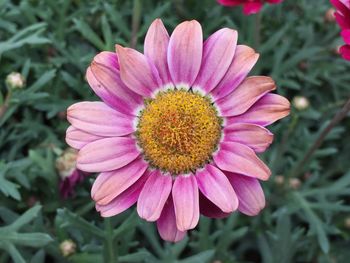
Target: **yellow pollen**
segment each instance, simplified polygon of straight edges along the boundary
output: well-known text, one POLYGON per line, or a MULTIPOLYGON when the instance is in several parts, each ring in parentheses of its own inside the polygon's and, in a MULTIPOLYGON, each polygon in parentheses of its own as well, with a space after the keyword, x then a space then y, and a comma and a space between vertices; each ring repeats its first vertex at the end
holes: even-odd
POLYGON ((212 105, 209 99, 198 94, 182 90, 170 90, 158 94, 155 99, 148 101, 140 116, 137 132, 138 141, 146 159, 152 166, 175 175, 182 173, 187 173, 195 170, 205 165, 210 159, 218 144, 221 134, 221 120, 217 115, 216 109, 212 105))

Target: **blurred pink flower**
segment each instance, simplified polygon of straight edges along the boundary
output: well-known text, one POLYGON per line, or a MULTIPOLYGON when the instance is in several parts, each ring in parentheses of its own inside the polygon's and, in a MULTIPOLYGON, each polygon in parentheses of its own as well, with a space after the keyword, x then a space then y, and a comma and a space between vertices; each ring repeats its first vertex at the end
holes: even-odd
POLYGON ((244 45, 237 45, 237 31, 225 28, 215 32, 203 43, 202 27, 197 21, 186 21, 177 26, 170 37, 161 20, 157 19, 151 25, 146 35, 143 54, 133 49, 116 46, 116 52, 102 52, 96 56, 87 70, 86 77, 91 87, 104 102, 81 102, 68 107, 67 117, 71 125, 67 131, 66 140, 69 145, 79 150, 77 168, 87 172, 100 172, 92 188, 91 194, 101 215, 107 217, 121 213, 137 202, 138 215, 148 221, 157 221, 158 231, 163 239, 175 242, 183 238, 187 230, 195 228, 198 222, 200 213, 206 216, 218 218, 226 216, 237 209, 250 216, 257 215, 265 205, 265 199, 259 180, 268 180, 271 170, 255 155, 266 150, 272 142, 273 136, 265 127, 289 114, 290 104, 284 97, 271 93, 276 87, 273 79, 263 76, 246 77, 260 56, 251 48, 244 45))
POLYGON ((261 10, 262 7, 265 2, 272 4, 277 4, 282 2, 284 0, 216 0, 221 4, 227 6, 234 6, 243 5, 243 10, 244 14, 249 15, 257 13, 261 10))
POLYGON ((60 176, 59 190, 61 197, 65 199, 74 194, 76 185, 82 181, 86 175, 84 172, 78 170, 76 167, 77 151, 71 148, 67 148, 62 154, 56 161, 56 167, 60 176))
POLYGON ((340 52, 344 59, 349 60, 350 60, 350 0, 330 0, 333 5, 337 10, 335 14, 336 20, 339 25, 341 28, 341 35, 345 41, 345 45, 344 45, 340 48, 340 52))

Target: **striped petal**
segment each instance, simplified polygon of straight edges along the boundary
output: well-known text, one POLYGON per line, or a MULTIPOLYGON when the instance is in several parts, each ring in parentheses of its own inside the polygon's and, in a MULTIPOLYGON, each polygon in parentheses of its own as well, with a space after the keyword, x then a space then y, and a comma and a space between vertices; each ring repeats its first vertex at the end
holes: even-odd
POLYGON ((104 172, 99 174, 93 185, 91 192, 91 195, 98 205, 105 205, 109 204, 112 200, 118 196, 135 183, 145 172, 148 166, 148 164, 140 158, 119 169, 108 172, 104 172))
POLYGON ((149 28, 145 38, 144 47, 144 53, 147 59, 153 63, 157 69, 163 85, 166 85, 172 83, 168 67, 167 58, 167 53, 169 42, 169 37, 168 33, 161 20, 156 18, 149 28))
POLYGON ((235 123, 251 123, 263 126, 267 126, 280 119, 288 115, 290 111, 290 105, 289 101, 285 98, 279 95, 275 94, 267 94, 258 101, 258 102, 253 105, 249 110, 242 114, 237 116, 227 118, 226 120, 228 125, 235 123))
POLYGON ((180 86, 190 88, 194 82, 199 72, 201 65, 202 60, 203 38, 201 25, 197 21, 194 20, 190 21, 186 21, 178 25, 173 32, 170 39, 167 56, 168 63, 170 74, 172 78, 174 84, 178 87, 180 86))
POLYGON ((142 97, 138 95, 129 89, 127 87, 122 81, 120 77, 118 58, 116 53, 108 52, 102 52, 95 56, 93 61, 90 66, 87 70, 86 74, 86 78, 89 84, 94 91, 106 104, 122 113, 129 115, 135 115, 137 108, 143 103, 142 97))
POLYGON ((197 182, 194 175, 178 175, 174 183, 172 192, 172 196, 174 201, 174 205, 176 218, 176 222, 177 228, 181 231, 183 231, 195 228, 198 223, 199 219, 199 195, 197 182))
POLYGON ((111 171, 122 167, 128 164, 132 161, 136 159, 140 154, 139 150, 136 147, 136 143, 133 138, 123 137, 115 137, 113 138, 106 138, 92 142, 83 147, 79 152, 77 160, 77 168, 83 171, 90 172, 96 172, 111 171))
POLYGON ((261 180, 266 180, 270 177, 271 173, 269 169, 256 155, 253 150, 246 146, 239 143, 231 142, 224 142, 220 144, 220 148, 216 154, 215 153, 213 157, 216 164, 222 170, 241 174, 252 177, 257 178, 261 180))
POLYGON ((214 166, 209 164, 204 167, 204 169, 196 172, 196 177, 199 189, 203 194, 207 198, 224 212, 228 213, 232 212, 237 209, 238 205, 238 200, 236 195, 230 183, 226 177, 224 173, 214 166))
POLYGON ((142 189, 148 177, 148 173, 146 171, 137 181, 119 195, 112 200, 112 201, 105 205, 96 204, 96 210, 100 213, 102 217, 109 217, 122 213, 136 203, 142 189))
POLYGON ((67 119, 72 125, 74 127, 89 133, 100 136, 121 136, 130 134, 134 132, 135 130, 133 126, 133 117, 128 115, 123 114, 111 108, 102 102, 80 102, 74 104, 67 109, 67 119))
POLYGON ((71 146, 71 147, 79 150, 80 149, 89 143, 103 138, 103 137, 91 134, 75 128, 76 127, 71 126, 67 129, 66 134, 66 138, 65 138, 68 145, 71 146))
POLYGON ((237 43, 237 38, 238 36, 237 31, 228 28, 224 28, 216 32, 207 39, 204 44, 203 49, 203 55, 201 68, 193 87, 204 91, 206 94, 216 87, 216 86, 224 76, 228 69, 233 59, 237 43))
POLYGON ((241 123, 235 123, 228 126, 226 126, 223 131, 224 133, 224 141, 231 142, 235 142, 240 143, 246 145, 251 148, 256 152, 263 152, 269 147, 273 140, 273 135, 270 131, 263 127, 255 124, 241 123))
POLYGON ((276 88, 275 82, 269 77, 260 76, 256 76, 247 78, 240 86, 231 93, 225 97, 221 99, 216 101, 216 105, 217 105, 220 111, 221 116, 234 116, 239 115, 245 112, 257 101, 263 96, 276 88))
POLYGON ((186 231, 181 231, 177 229, 176 222, 176 218, 175 214, 173 201, 171 195, 170 195, 167 201, 164 206, 163 210, 160 217, 157 221, 157 228, 159 233, 163 240, 165 240, 171 242, 177 242, 183 239, 186 235, 186 231))
POLYGON ((172 184, 172 177, 168 175, 163 175, 160 171, 156 170, 157 171, 152 172, 144 186, 139 197, 137 207, 137 211, 140 217, 148 221, 156 221, 160 216, 165 203, 167 200, 171 192, 172 184))
POLYGON ((255 52, 252 48, 244 45, 238 45, 236 49, 234 57, 232 62, 224 77, 216 87, 215 89, 211 91, 211 95, 215 101, 226 96, 236 89, 249 73, 253 67, 256 63, 259 57, 259 54, 255 52))
POLYGON ((118 55, 120 67, 120 75, 122 80, 128 87, 136 93, 142 96, 147 97, 152 97, 161 84, 159 74, 156 68, 144 55, 137 51, 133 49, 129 48, 125 48, 119 45, 116 45, 116 50, 118 55))
POLYGON ((254 178, 232 173, 226 173, 227 177, 228 178, 238 197, 239 201, 239 208, 238 206, 239 211, 245 214, 250 216, 254 216, 258 214, 265 206, 265 198, 264 193, 258 180, 254 178))

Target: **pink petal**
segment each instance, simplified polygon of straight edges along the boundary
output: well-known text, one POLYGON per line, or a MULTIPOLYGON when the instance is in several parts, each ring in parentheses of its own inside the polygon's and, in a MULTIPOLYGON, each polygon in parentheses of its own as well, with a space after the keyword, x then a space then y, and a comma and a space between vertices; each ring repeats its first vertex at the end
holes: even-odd
POLYGON ((248 4, 244 4, 243 8, 243 12, 244 14, 249 15, 257 13, 260 11, 263 5, 262 3, 246 3, 248 4))
POLYGON ((144 47, 144 53, 148 60, 152 62, 158 70, 160 78, 161 78, 163 86, 168 84, 172 82, 169 71, 168 67, 167 58, 167 53, 169 42, 169 35, 162 22, 161 19, 155 19, 149 28, 145 38, 144 47))
POLYGON ((91 65, 87 70, 86 74, 86 78, 89 84, 94 91, 106 104, 122 113, 130 115, 136 114, 136 109, 143 103, 142 97, 138 95, 126 87, 126 85, 122 82, 120 78, 118 58, 116 53, 108 52, 102 52, 95 57, 91 65))
POLYGON ((195 228, 198 223, 199 219, 199 198, 197 182, 194 175, 178 175, 176 178, 173 186, 172 195, 174 202, 176 221, 177 228, 181 231, 183 231, 195 228))
MULTIPOLYGON (((350 44, 350 29, 346 29, 342 31, 341 34, 341 35, 343 39, 346 44, 350 44)), ((350 20, 350 17, 349 18, 350 20)))
POLYGON ((181 231, 177 229, 176 223, 176 219, 173 202, 171 195, 170 195, 166 203, 165 204, 160 217, 157 221, 157 225, 158 231, 163 240, 171 242, 177 242, 181 240, 185 237, 186 233, 186 231, 181 231))
POLYGON ((236 6, 242 4, 244 0, 216 0, 221 4, 227 6, 236 6))
POLYGON ((137 211, 140 217, 148 221, 156 221, 160 216, 165 203, 167 200, 171 191, 172 185, 172 177, 169 175, 163 175, 160 171, 156 170, 157 171, 152 172, 144 186, 139 197, 137 207, 137 211))
POLYGON ((98 205, 107 205, 115 198, 122 193, 137 181, 145 172, 148 166, 148 164, 140 158, 138 158, 124 167, 108 172, 104 172, 98 175, 98 176, 94 183, 91 191, 91 195, 98 205))
POLYGON ((116 45, 116 50, 118 55, 120 67, 120 75, 123 82, 132 90, 138 94, 147 97, 152 97, 161 84, 159 74, 156 68, 144 55, 137 51, 133 49, 128 48, 124 48, 120 45, 116 45))
POLYGON ((216 164, 220 169, 231 172, 243 174, 249 176, 263 180, 267 180, 271 174, 271 172, 267 166, 257 157, 253 150, 246 146, 242 144, 233 142, 224 142, 220 144, 220 148, 216 154, 215 153, 213 157, 216 164))
POLYGON ((227 217, 232 213, 225 213, 219 208, 209 200, 200 192, 199 195, 200 213, 205 216, 211 218, 216 218, 218 219, 227 217))
POLYGON ((127 115, 121 113, 111 108, 102 102, 80 102, 74 104, 67 109, 67 119, 74 127, 89 133, 100 136, 121 136, 130 134, 134 132, 133 121, 134 117, 127 115))
POLYGON ((237 31, 228 28, 224 28, 216 32, 207 39, 204 44, 203 49, 203 55, 201 68, 196 80, 193 86, 208 93, 216 87, 216 86, 224 76, 228 69, 232 61, 235 51, 237 43, 237 31))
POLYGON ((263 96, 276 88, 275 82, 269 77, 258 76, 246 78, 240 86, 231 93, 225 97, 221 99, 216 101, 216 105, 217 105, 220 111, 221 116, 234 116, 239 115, 245 112, 257 101, 263 96))
POLYGON ((173 32, 170 38, 169 46, 167 56, 168 63, 170 74, 175 85, 179 87, 179 86, 190 87, 194 82, 199 72, 201 64, 202 58, 203 41, 202 30, 201 25, 197 21, 193 20, 191 21, 186 21, 178 25, 173 32))
POLYGON ((132 161, 136 159, 140 154, 139 150, 136 148, 136 144, 135 139, 127 137, 116 137, 112 138, 106 138, 92 142, 83 147, 79 152, 77 160, 77 168, 83 171, 90 172, 94 172, 109 171, 117 169, 122 167, 128 164, 132 161))
POLYGON ((129 208, 134 204, 135 204, 146 181, 148 177, 148 173, 146 171, 136 182, 112 200, 112 201, 105 205, 96 204, 96 210, 99 211, 102 217, 110 217, 119 214, 123 212, 129 208))
POLYGON ((265 197, 263 191, 259 182, 257 179, 249 177, 242 175, 231 173, 226 173, 227 177, 230 181, 238 197, 239 201, 239 208, 238 206, 239 211, 245 214, 250 216, 254 216, 258 214, 265 206, 265 197))
POLYGON ((250 147, 256 152, 263 152, 269 147, 273 140, 273 134, 265 128, 255 124, 241 123, 235 123, 229 125, 224 128, 224 141, 231 142, 237 142, 245 145, 250 147))
POLYGON ((265 126, 269 125, 278 120, 289 115, 290 109, 290 105, 289 101, 285 98, 279 95, 275 94, 267 94, 263 97, 256 103, 247 111, 241 115, 227 118, 227 125, 234 123, 253 123, 258 125, 265 126))
POLYGON ((345 45, 340 48, 340 52, 343 58, 347 60, 350 60, 350 45, 345 45))
POLYGON ((255 64, 259 58, 259 54, 255 52, 252 48, 244 45, 238 45, 232 62, 224 77, 217 86, 211 93, 212 97, 216 100, 224 97, 230 93, 238 87, 240 83, 244 80, 255 64))
POLYGON ((237 209, 238 205, 238 200, 236 195, 234 191, 224 173, 214 166, 208 164, 201 170, 197 171, 196 176, 198 186, 200 190, 207 198, 224 212, 228 213, 232 212, 237 209))
POLYGON ((73 148, 78 149, 80 149, 89 143, 103 138, 103 137, 91 134, 75 128, 73 126, 69 126, 69 127, 66 132, 66 140, 67 144, 73 148))

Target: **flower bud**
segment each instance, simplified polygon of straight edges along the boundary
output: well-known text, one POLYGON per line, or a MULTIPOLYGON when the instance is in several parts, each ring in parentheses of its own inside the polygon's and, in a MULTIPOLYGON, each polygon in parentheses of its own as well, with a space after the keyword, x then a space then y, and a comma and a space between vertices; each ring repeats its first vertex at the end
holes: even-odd
POLYGON ((332 23, 334 23, 336 21, 335 14, 336 10, 333 8, 331 8, 327 10, 324 17, 325 22, 332 23))
POLYGON ((344 223, 345 227, 349 229, 350 229, 350 217, 346 217, 348 218, 345 218, 344 223))
POLYGON ((25 80, 22 74, 21 74, 17 72, 13 72, 6 76, 6 82, 7 86, 11 89, 16 89, 23 88, 25 84, 25 80))
POLYGON ((56 167, 58 171, 61 178, 63 179, 72 175, 76 167, 77 152, 75 149, 69 148, 65 150, 60 157, 56 159, 56 167))
POLYGON ((299 189, 301 185, 301 183, 300 179, 296 178, 290 178, 289 181, 289 187, 295 190, 299 189))
POLYGON ((281 185, 283 185, 284 181, 284 177, 282 175, 278 175, 276 176, 275 176, 274 180, 276 184, 281 185))
POLYGON ((75 253, 76 251, 76 245, 73 240, 67 239, 69 240, 63 240, 65 241, 61 242, 59 247, 61 252, 64 257, 67 257, 75 253))
POLYGON ((294 107, 299 110, 301 111, 306 109, 308 108, 310 104, 308 99, 306 97, 300 96, 296 96, 294 97, 292 102, 294 107))

